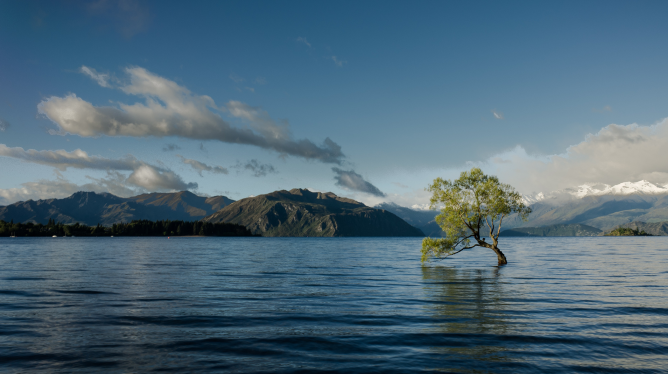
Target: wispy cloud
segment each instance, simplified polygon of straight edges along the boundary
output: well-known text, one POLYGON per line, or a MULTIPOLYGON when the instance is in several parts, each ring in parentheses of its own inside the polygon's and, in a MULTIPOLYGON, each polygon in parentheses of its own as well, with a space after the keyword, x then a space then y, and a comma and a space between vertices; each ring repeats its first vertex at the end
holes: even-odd
POLYGON ((205 171, 217 174, 228 174, 228 169, 221 166, 210 166, 204 163, 192 159, 188 159, 180 155, 176 155, 181 158, 183 163, 190 165, 193 169, 197 171, 200 176, 203 176, 201 172, 205 171))
POLYGON ((255 88, 251 87, 245 87, 246 90, 249 91, 253 93, 255 93, 255 88))
POLYGON ((332 55, 331 58, 335 64, 339 67, 341 67, 348 62, 344 60, 340 60, 337 56, 332 55))
POLYGON ((263 85, 267 83, 267 80, 263 77, 261 77, 257 76, 254 82, 259 85, 263 85))
POLYGON ((499 112, 495 110, 492 110, 493 115, 495 119, 501 120, 505 118, 504 117, 503 113, 499 112))
POLYGON ((86 66, 82 66, 80 69, 80 72, 88 76, 99 84, 100 86, 105 87, 110 87, 109 82, 109 78, 110 78, 108 74, 105 74, 99 73, 93 69, 86 66))
POLYGON ((239 162, 233 167, 240 170, 246 170, 252 172, 253 176, 257 177, 261 177, 271 173, 277 173, 277 172, 273 165, 269 164, 263 164, 259 163, 255 158, 251 160, 244 163, 239 162))
POLYGON ((593 108, 592 111, 600 113, 610 112, 612 111, 612 107, 608 105, 605 106, 601 108, 593 108))
POLYGON ((336 185, 349 190, 361 192, 373 195, 379 197, 383 197, 387 196, 375 186, 366 180, 359 174, 352 170, 343 170, 335 167, 331 169, 336 173, 335 177, 336 185))
POLYGON ((240 83, 244 81, 244 78, 234 73, 230 74, 229 78, 236 83, 240 83))
POLYGON ((4 132, 5 131, 11 126, 9 122, 1 118, 0 119, 0 131, 4 132))
POLYGON ((52 96, 38 104, 38 110, 58 126, 58 131, 52 131, 53 135, 68 133, 86 137, 107 136, 159 137, 172 136, 201 140, 216 140, 227 143, 245 144, 276 151, 282 156, 295 156, 327 163, 340 164, 344 156, 339 145, 327 137, 322 144, 318 145, 307 139, 294 140, 288 130, 289 125, 287 121, 275 122, 264 111, 236 101, 230 101, 226 107, 218 107, 211 97, 194 95, 186 88, 174 82, 153 74, 142 68, 134 67, 125 69, 130 78, 130 83, 118 88, 125 93, 145 98, 145 103, 124 104, 119 102, 118 107, 97 107, 73 94, 62 97, 52 96), (220 113, 228 111, 235 117, 247 119, 251 128, 236 127, 222 119, 220 113))
POLYGON ((149 191, 197 189, 197 183, 186 183, 176 174, 170 170, 143 162, 132 156, 127 156, 121 159, 112 159, 96 156, 91 156, 84 151, 79 149, 69 152, 62 150, 26 150, 20 147, 9 147, 0 143, 0 156, 9 157, 32 163, 44 165, 56 168, 62 172, 69 168, 114 171, 131 171, 130 175, 126 178, 126 182, 149 191))
POLYGON ((304 43, 307 47, 311 48, 311 44, 308 42, 306 38, 302 37, 299 37, 295 40, 298 42, 304 43))
POLYGON ((181 147, 176 144, 172 143, 169 143, 164 146, 162 150, 165 152, 173 151, 181 149, 181 147))

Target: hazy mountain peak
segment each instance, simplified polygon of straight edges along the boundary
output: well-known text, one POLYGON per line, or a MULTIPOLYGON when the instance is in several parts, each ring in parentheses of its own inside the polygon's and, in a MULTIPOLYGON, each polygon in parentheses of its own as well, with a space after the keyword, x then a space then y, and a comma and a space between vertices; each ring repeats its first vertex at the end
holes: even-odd
POLYGON ((668 185, 661 186, 645 180, 641 180, 636 182, 624 182, 614 185, 602 184, 584 184, 577 187, 545 193, 541 192, 537 193, 524 195, 523 199, 526 204, 532 204, 540 201, 551 200, 560 200, 566 198, 583 198, 589 196, 620 195, 649 195, 668 194, 668 185))

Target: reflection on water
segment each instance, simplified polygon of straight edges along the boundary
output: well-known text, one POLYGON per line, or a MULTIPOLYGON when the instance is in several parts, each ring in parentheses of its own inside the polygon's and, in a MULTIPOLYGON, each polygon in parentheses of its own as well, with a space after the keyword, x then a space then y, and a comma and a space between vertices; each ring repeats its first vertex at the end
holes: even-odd
POLYGON ((508 363, 518 359, 505 353, 513 346, 498 344, 496 336, 517 334, 518 325, 509 320, 504 299, 507 295, 500 267, 491 267, 479 269, 423 266, 422 273, 424 284, 423 288, 426 298, 425 309, 433 318, 433 330, 448 336, 477 337, 482 343, 462 346, 440 346, 431 348, 434 352, 443 355, 446 361, 464 361, 473 363, 469 368, 443 367, 442 369, 460 372, 478 373, 481 369, 493 367, 499 363, 508 363))

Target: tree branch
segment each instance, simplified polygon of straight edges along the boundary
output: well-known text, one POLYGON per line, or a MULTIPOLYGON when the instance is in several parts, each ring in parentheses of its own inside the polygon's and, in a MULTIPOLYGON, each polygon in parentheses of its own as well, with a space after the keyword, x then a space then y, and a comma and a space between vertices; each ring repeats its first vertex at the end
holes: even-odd
POLYGON ((453 248, 460 244, 465 240, 471 237, 473 237, 476 235, 470 235, 468 236, 463 238, 453 245, 453 248))
POLYGON ((481 246, 477 244, 470 247, 466 247, 462 248, 459 250, 453 253, 448 254, 442 257, 438 257, 437 259, 440 260, 442 260, 448 257, 456 254, 459 253, 464 250, 473 248, 479 246, 481 246))
POLYGON ((502 221, 505 215, 501 215, 499 222, 499 224, 497 232, 496 238, 498 241, 498 236, 499 238, 502 222, 502 221))

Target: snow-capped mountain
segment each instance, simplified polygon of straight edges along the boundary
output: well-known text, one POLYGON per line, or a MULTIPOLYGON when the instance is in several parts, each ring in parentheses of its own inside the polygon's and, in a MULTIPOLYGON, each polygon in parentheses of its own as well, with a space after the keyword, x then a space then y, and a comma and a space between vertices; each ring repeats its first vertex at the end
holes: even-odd
POLYGON ((573 188, 569 188, 562 190, 545 193, 541 192, 533 194, 523 195, 524 202, 529 205, 541 201, 564 198, 583 198, 587 196, 620 195, 651 195, 668 194, 668 184, 663 186, 655 184, 645 180, 635 182, 624 182, 612 186, 605 184, 586 184, 573 188))

